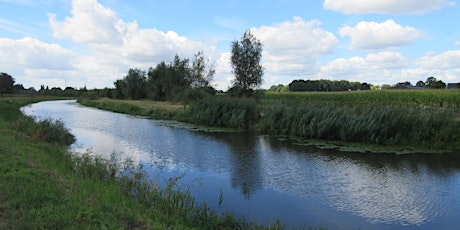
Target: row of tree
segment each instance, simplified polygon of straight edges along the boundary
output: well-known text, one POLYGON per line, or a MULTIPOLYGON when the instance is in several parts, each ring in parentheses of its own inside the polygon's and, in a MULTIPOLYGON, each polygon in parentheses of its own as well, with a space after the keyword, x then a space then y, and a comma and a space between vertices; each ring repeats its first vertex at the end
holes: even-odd
POLYGON ((432 77, 428 77, 426 81, 421 81, 423 80, 418 81, 415 85, 413 85, 409 82, 408 81, 404 82, 400 82, 398 83, 394 86, 391 88, 400 89, 407 89, 422 88, 441 89, 446 88, 446 83, 440 80, 437 80, 435 77, 431 76, 432 77))
POLYGON ((182 95, 187 89, 207 89, 207 91, 212 92, 209 88, 215 72, 213 63, 207 62, 201 52, 198 52, 191 63, 188 59, 181 59, 176 55, 173 62, 169 63, 161 62, 155 68, 151 67, 147 72, 137 69, 130 69, 127 74, 123 79, 115 81, 115 93, 114 97, 122 99, 134 99, 149 98, 160 101, 167 100, 173 100, 182 95))
POLYGON ((351 82, 344 80, 337 81, 321 79, 322 80, 294 80, 288 85, 289 91, 293 92, 304 91, 338 91, 359 90, 370 90, 372 86, 366 83, 355 82, 351 82))
MULTIPOLYGON (((115 82, 115 93, 114 97, 123 99, 127 98, 134 99, 149 98, 153 100, 162 101, 164 100, 191 99, 199 98, 207 94, 212 94, 216 92, 211 86, 211 82, 215 73, 214 63, 206 61, 202 53, 198 52, 192 61, 180 58, 176 55, 173 62, 169 63, 161 62, 155 68, 151 67, 147 72, 137 69, 130 69, 125 77, 115 82)), ((232 88, 229 91, 231 95, 240 96, 251 96, 254 89, 258 87, 262 82, 263 68, 260 63, 262 58, 262 43, 252 35, 248 29, 244 34, 240 41, 237 40, 232 43, 232 50, 231 63, 235 77, 232 88)))

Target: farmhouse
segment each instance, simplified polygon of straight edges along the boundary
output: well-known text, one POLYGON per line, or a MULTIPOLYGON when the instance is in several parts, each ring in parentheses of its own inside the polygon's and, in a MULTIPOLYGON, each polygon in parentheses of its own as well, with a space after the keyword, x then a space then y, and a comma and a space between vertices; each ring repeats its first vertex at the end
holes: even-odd
POLYGON ((460 83, 447 83, 446 88, 447 89, 460 89, 460 83))

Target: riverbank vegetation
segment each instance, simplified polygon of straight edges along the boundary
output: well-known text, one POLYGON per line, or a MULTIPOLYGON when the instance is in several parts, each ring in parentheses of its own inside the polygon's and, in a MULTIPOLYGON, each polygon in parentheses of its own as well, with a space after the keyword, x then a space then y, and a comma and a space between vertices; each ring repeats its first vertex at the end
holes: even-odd
MULTIPOLYGON (((61 122, 48 120, 37 122, 23 115, 18 108, 27 104, 43 100, 39 98, 10 98, 0 98, 0 192, 0 229, 169 229, 278 229, 283 227, 278 223, 271 226, 264 226, 257 223, 237 218, 227 213, 222 213, 212 210, 204 204, 196 204, 187 191, 176 187, 178 178, 171 178, 165 187, 159 187, 157 181, 150 181, 143 169, 128 162, 118 162, 114 159, 108 160, 94 157, 90 154, 76 155, 68 152, 67 147, 74 139, 61 122)), ((215 197, 222 202, 223 198, 215 197)))
MULTIPOLYGON (((267 92, 258 98, 234 97, 223 95, 210 96, 198 101, 178 106, 174 111, 176 115, 174 119, 194 124, 260 131, 265 134, 296 137, 306 141, 310 140, 337 141, 342 143, 362 143, 392 149, 411 149, 418 152, 458 151, 460 147, 460 90, 368 90, 349 92, 310 92, 306 93, 292 92, 279 93, 275 92, 267 92)), ((114 108, 116 104, 126 102, 121 106, 135 113, 130 114, 139 115, 146 115, 151 110, 159 110, 156 106, 133 109, 129 109, 137 103, 125 101, 103 99, 90 102, 100 104, 106 103, 106 108, 114 108)), ((376 149, 372 146, 363 146, 361 150, 376 149)), ((167 119, 175 116, 161 116, 156 119, 167 119)))

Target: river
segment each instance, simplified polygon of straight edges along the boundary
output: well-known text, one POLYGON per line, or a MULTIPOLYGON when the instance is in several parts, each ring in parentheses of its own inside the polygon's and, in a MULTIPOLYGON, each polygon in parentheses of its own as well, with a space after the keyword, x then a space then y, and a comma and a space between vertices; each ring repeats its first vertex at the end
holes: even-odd
POLYGON ((120 160, 128 158, 153 167, 148 169, 152 177, 165 178, 180 175, 182 185, 187 187, 198 202, 205 202, 217 210, 221 191, 224 197, 221 210, 264 223, 272 223, 279 219, 290 226, 318 226, 333 229, 458 229, 460 225, 460 154, 412 154, 406 155, 363 153, 347 153, 320 149, 300 144, 292 140, 282 140, 256 133, 208 132, 193 130, 178 122, 152 120, 85 107, 69 100, 40 102, 22 108, 23 113, 39 118, 61 119, 78 141, 71 148, 76 152, 91 152, 105 158, 115 155, 120 160))

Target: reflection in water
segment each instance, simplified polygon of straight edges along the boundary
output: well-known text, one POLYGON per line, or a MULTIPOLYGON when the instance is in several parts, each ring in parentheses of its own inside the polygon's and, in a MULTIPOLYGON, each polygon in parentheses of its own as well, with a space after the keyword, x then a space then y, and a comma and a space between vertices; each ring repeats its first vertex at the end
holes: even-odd
POLYGON ((313 147, 298 145, 292 141, 280 141, 274 138, 251 133, 216 133, 196 132, 172 127, 175 123, 155 121, 83 107, 73 102, 60 101, 39 103, 22 109, 25 113, 43 117, 61 118, 77 137, 79 144, 77 149, 82 150, 89 148, 95 153, 108 158, 114 151, 120 159, 129 158, 139 162, 161 164, 171 175, 185 173, 185 184, 200 180, 203 184, 191 190, 199 201, 204 201, 216 208, 220 190, 224 193, 224 209, 269 223, 279 218, 294 225, 301 223, 314 224, 331 228, 367 228, 378 229, 412 227, 429 229, 434 227, 438 228, 449 229, 460 225, 460 157, 453 155, 432 155, 416 154, 408 155, 344 153, 317 149, 313 147))
POLYGON ((231 183, 234 188, 240 189, 247 199, 262 186, 262 178, 260 174, 261 171, 260 166, 261 160, 259 156, 260 153, 256 150, 257 140, 258 142, 257 136, 251 133, 239 133, 238 135, 218 134, 214 133, 213 137, 227 144, 229 148, 229 151, 232 157, 230 167, 231 165, 231 183))

